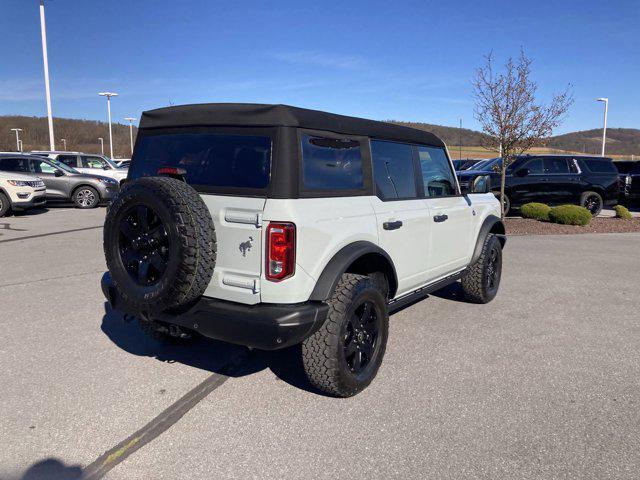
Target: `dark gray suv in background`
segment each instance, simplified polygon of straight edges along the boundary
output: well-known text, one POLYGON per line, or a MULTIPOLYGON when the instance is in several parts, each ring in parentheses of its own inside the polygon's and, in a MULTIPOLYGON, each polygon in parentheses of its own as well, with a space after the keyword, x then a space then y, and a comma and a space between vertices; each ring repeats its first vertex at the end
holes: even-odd
POLYGON ((0 154, 0 171, 16 172, 42 179, 46 187, 46 197, 48 202, 73 202, 78 208, 93 208, 104 202, 109 201, 117 191, 119 187, 118 182, 111 178, 94 175, 83 174, 63 163, 33 155, 17 154, 0 154))

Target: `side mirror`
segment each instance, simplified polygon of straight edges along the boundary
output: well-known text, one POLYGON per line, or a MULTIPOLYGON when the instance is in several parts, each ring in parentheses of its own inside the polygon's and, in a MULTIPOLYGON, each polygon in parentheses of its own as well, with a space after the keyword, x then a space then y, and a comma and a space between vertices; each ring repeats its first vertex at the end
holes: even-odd
POLYGON ((523 168, 516 171, 515 174, 518 177, 524 177, 529 175, 530 174, 530 170, 526 168, 523 168))
POLYGON ((111 168, 107 165, 105 165, 101 168, 104 170, 108 170, 111 168))
POLYGON ((491 180, 490 175, 482 175, 475 177, 473 181, 471 186, 470 193, 480 194, 489 193, 491 190, 491 180))
POLYGON ((56 177, 60 177, 64 175, 63 171, 58 169, 57 168, 54 172, 54 176, 56 177))

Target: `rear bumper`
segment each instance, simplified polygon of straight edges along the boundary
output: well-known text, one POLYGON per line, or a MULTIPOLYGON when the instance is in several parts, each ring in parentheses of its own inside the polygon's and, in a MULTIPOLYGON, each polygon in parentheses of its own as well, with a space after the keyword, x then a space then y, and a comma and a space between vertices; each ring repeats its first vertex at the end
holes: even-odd
MULTIPOLYGON (((248 305, 202 297, 195 305, 180 313, 163 313, 154 315, 150 320, 181 326, 198 332, 204 336, 218 340, 263 350, 274 350, 288 347, 301 342, 315 332, 323 324, 328 312, 328 305, 321 302, 307 302, 299 304, 264 304, 248 305)), ((137 312, 128 312, 111 280, 109 273, 104 273, 101 283, 102 291, 112 308, 135 316, 137 312)))

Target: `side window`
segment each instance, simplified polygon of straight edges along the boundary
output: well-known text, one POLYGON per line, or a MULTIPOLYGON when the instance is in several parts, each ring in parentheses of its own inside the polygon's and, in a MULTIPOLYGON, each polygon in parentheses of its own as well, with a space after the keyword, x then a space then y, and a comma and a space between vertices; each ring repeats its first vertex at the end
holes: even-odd
POLYGON ((77 160, 77 156, 73 155, 59 155, 57 158, 58 161, 63 163, 73 168, 78 167, 77 160))
POLYGON ((544 168, 543 161, 540 157, 535 159, 531 160, 524 165, 523 164, 523 168, 525 168, 529 170, 529 174, 544 174, 544 168))
POLYGON ((55 168, 51 165, 43 161, 39 160, 31 160, 33 171, 33 172, 38 173, 51 173, 51 174, 55 173, 55 168))
POLYGON ((546 173, 551 174, 566 174, 570 173, 570 171, 568 159, 564 158, 558 158, 550 157, 543 160, 546 173))
POLYGON ((412 145, 385 141, 371 140, 371 149, 377 196, 383 200, 417 198, 417 194, 413 156, 413 149, 412 145))
POLYGON ((29 168, 27 160, 23 159, 15 158, 5 158, 0 160, 0 170, 4 171, 29 173, 29 168))
POLYGON ((585 159, 584 162, 592 173, 617 173, 617 171, 611 160, 601 159, 595 159, 585 159))
POLYGON ((102 169, 107 164, 100 157, 82 156, 81 159, 81 167, 84 168, 102 169))
POLYGON ((457 194, 455 178, 445 152, 444 148, 419 146, 418 149, 420 163, 425 194, 427 197, 444 196, 452 196, 457 194))
POLYGON ((341 139, 320 137, 303 134, 301 138, 302 148, 302 159, 303 181, 304 188, 316 190, 358 190, 364 188, 362 161, 360 142, 349 139, 341 139))

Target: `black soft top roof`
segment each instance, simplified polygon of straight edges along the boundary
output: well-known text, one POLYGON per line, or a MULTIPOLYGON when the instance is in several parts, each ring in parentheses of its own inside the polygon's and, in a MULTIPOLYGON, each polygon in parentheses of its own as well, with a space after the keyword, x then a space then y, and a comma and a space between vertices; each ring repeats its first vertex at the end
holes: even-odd
POLYGON ((359 135, 385 139, 418 143, 442 147, 444 143, 440 138, 429 132, 384 122, 340 115, 319 111, 284 105, 229 103, 212 103, 208 104, 197 104, 167 107, 143 112, 140 124, 140 129, 195 126, 251 126, 260 127, 271 126, 298 127, 354 135, 359 135))

